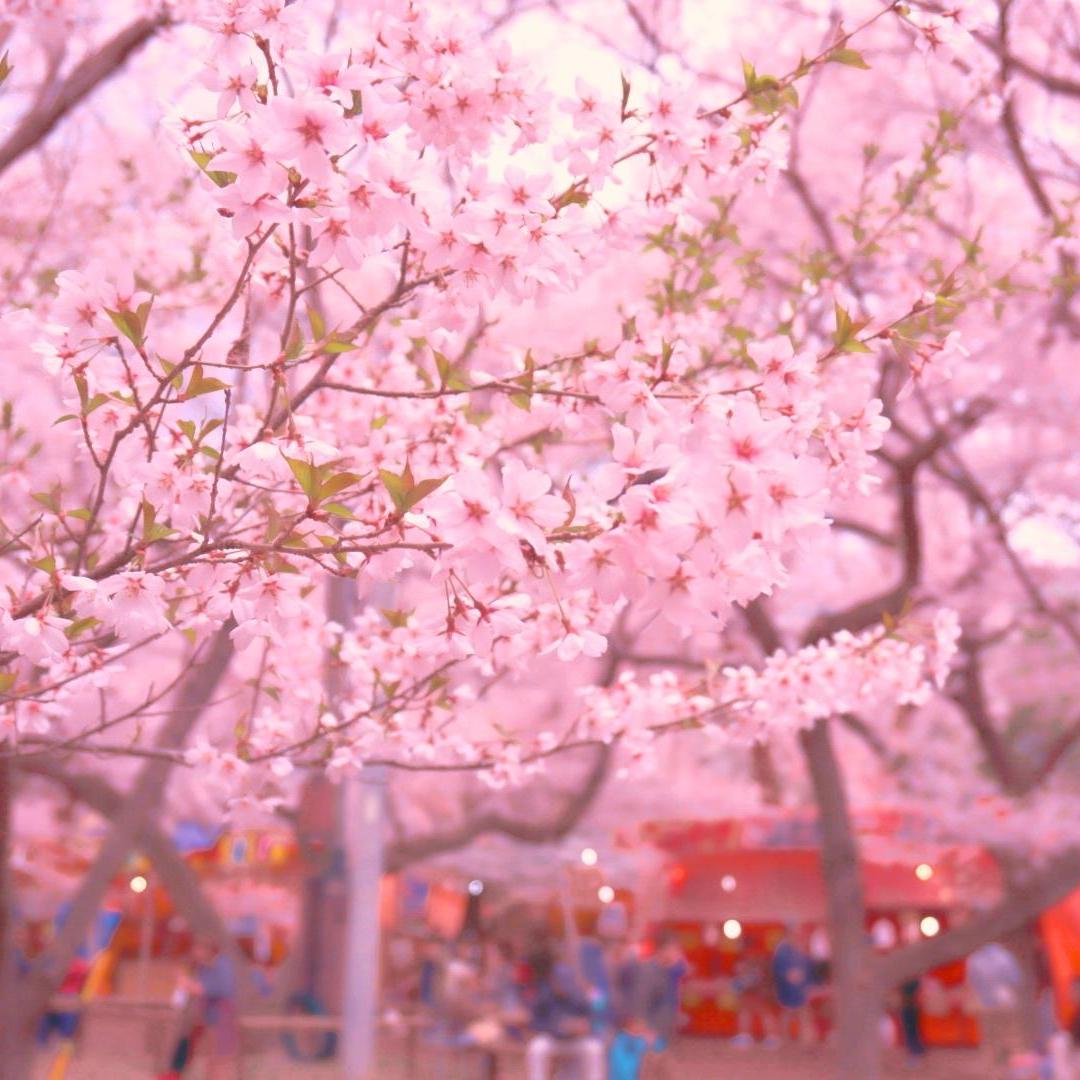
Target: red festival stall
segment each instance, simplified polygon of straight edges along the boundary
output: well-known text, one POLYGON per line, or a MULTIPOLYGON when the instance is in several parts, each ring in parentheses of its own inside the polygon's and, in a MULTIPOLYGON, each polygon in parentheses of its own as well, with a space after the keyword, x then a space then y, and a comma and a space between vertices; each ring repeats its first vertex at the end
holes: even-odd
MULTIPOLYGON (((731 1036, 741 1033, 759 1038, 777 1028, 776 1010, 761 991, 746 990, 746 971, 767 972, 771 955, 784 931, 794 932, 823 963, 827 961, 827 938, 824 933, 825 897, 816 820, 808 813, 791 812, 754 816, 737 820, 652 822, 621 838, 628 847, 643 843, 664 853, 664 874, 650 896, 641 898, 653 924, 677 931, 691 967, 683 998, 687 1034, 731 1036)), ((946 845, 931 840, 926 823, 908 815, 885 811, 860 816, 855 823, 864 853, 864 885, 868 905, 867 932, 883 951, 901 941, 942 932, 964 910, 993 901, 1000 888, 996 866, 983 850, 971 845, 946 845)), ((923 1035, 935 1045, 974 1045, 979 1037, 965 984, 965 965, 961 961, 931 973, 923 982, 923 1035)), ((830 1024, 828 994, 823 991, 812 1002, 810 1020, 821 1038, 830 1024)))

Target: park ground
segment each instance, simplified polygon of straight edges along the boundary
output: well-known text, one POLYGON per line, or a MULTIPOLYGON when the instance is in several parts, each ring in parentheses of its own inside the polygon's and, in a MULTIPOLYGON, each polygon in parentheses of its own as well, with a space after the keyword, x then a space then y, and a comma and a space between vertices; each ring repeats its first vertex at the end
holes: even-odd
MULTIPOLYGON (((160 1074, 175 1037, 175 1029, 162 1012, 149 1019, 145 1013, 93 1009, 85 1020, 76 1055, 62 1080, 151 1080, 160 1074)), ((656 1071, 644 1080, 837 1080, 828 1048, 782 1047, 778 1049, 736 1048, 719 1039, 685 1038, 677 1041, 668 1057, 666 1072, 656 1071)), ((485 1080, 487 1073, 478 1054, 419 1046, 411 1063, 402 1039, 384 1037, 374 1080, 485 1080)), ((297 1063, 286 1054, 277 1032, 247 1032, 244 1036, 240 1080, 338 1080, 341 1074, 335 1063, 297 1063)), ((936 1050, 916 1068, 910 1067, 898 1052, 887 1054, 886 1077, 922 1080, 1002 1080, 975 1050, 936 1050)), ((122 968, 116 990, 132 994, 139 986, 164 1004, 175 981, 175 965, 158 962, 142 984, 134 967, 122 968)), ((523 1062, 519 1056, 500 1062, 496 1080, 524 1080, 523 1062)), ((40 1055, 35 1080, 56 1080, 49 1072, 55 1052, 40 1055)), ((204 1062, 197 1060, 185 1074, 185 1080, 203 1080, 204 1062)))
MULTIPOLYGON (((685 1039, 672 1050, 664 1080, 837 1080, 828 1051, 802 1048, 772 1050, 732 1048, 717 1040, 685 1039)), ((147 1032, 144 1026, 110 1018, 88 1026, 78 1054, 64 1080, 149 1080, 157 1075, 163 1055, 163 1032, 147 1032)), ((376 1080, 480 1080, 485 1075, 480 1060, 473 1055, 421 1052, 411 1071, 407 1069, 401 1047, 390 1042, 383 1047, 376 1080)), ((241 1072, 241 1080, 336 1080, 340 1073, 333 1063, 303 1064, 290 1060, 274 1039, 259 1035, 256 1044, 247 1046, 241 1072)), ((909 1068, 900 1056, 891 1054, 886 1074, 889 1078, 916 1077, 925 1080, 997 1080, 975 1052, 942 1050, 932 1053, 919 1068, 909 1068)), ((524 1080, 521 1062, 509 1062, 498 1071, 499 1080, 524 1080)), ((185 1076, 202 1080, 203 1063, 198 1062, 185 1076)), ((43 1058, 37 1080, 46 1080, 48 1062, 43 1058)))

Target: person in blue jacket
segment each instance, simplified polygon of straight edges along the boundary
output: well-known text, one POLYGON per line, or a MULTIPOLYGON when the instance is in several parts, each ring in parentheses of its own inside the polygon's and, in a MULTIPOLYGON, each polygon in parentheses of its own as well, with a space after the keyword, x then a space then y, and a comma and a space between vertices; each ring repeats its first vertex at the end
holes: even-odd
POLYGON ((783 1012, 782 1037, 809 1041, 811 1035, 809 1011, 807 1007, 811 989, 814 984, 814 963, 809 953, 798 945, 793 928, 789 927, 778 943, 773 953, 771 962, 773 987, 777 1002, 783 1012))
POLYGON ((528 1080, 550 1080, 555 1059, 572 1060, 577 1066, 582 1080, 605 1080, 603 1041, 591 1032, 592 1004, 588 992, 582 987, 570 966, 558 960, 551 944, 544 941, 527 959, 529 978, 522 991, 523 1003, 528 1011, 531 1036, 526 1049, 526 1065, 528 1080))

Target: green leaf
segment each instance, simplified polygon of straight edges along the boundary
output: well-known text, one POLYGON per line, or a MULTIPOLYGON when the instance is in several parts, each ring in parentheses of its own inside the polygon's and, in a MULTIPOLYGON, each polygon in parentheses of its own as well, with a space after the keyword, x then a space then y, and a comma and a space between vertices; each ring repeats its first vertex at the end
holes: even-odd
POLYGON ((185 398, 189 399, 210 393, 218 392, 230 388, 228 384, 219 379, 205 376, 203 365, 195 364, 187 388, 184 393, 185 398))
POLYGON ((527 412, 531 411, 531 399, 534 387, 534 361, 530 349, 525 356, 525 373, 510 380, 524 389, 510 394, 509 399, 515 406, 527 412))
POLYGON ((144 332, 137 313, 126 311, 114 311, 110 309, 105 310, 117 329, 137 347, 141 347, 144 342, 144 332))
POLYGON ((182 373, 176 370, 178 365, 159 357, 159 360, 165 373, 174 389, 178 391, 182 389, 182 373))
POLYGON ((862 69, 869 70, 870 66, 858 51, 847 47, 841 47, 830 52, 826 58, 827 62, 837 63, 862 69))
POLYGON ((359 475, 351 472, 340 472, 319 483, 318 490, 318 499, 330 498, 359 482, 363 478, 359 475))
POLYGON ((858 323, 853 322, 851 316, 839 303, 835 303, 834 308, 836 323, 836 329, 834 333, 834 345, 840 351, 850 353, 868 353, 872 351, 868 346, 858 340, 857 333, 867 325, 868 319, 858 323))
POLYGON ((441 478, 430 478, 419 482, 411 489, 407 501, 409 510, 413 507, 425 497, 435 491, 444 483, 447 478, 443 477, 441 478))
POLYGON ((10 64, 8 51, 5 51, 0 59, 0 84, 7 80, 13 69, 13 65, 10 64))
POLYGON ((322 351, 331 354, 339 354, 354 350, 359 346, 346 336, 335 331, 322 346, 322 351))
POLYGON ((409 507, 407 501, 409 489, 402 477, 387 470, 379 469, 379 477, 390 497, 398 513, 405 513, 409 507))
POLYGON ((175 535, 176 531, 169 527, 156 521, 156 509, 145 499, 142 504, 143 526, 143 542, 149 544, 159 540, 163 540, 175 535))
POLYGON ((58 514, 61 508, 59 492, 59 488, 54 488, 47 492, 38 492, 32 493, 32 498, 41 505, 53 513, 58 514))
POLYGON ((441 352, 434 350, 434 355, 436 366, 440 379, 439 390, 468 390, 470 385, 466 376, 441 352))
POLYGON ((578 182, 568 188, 557 197, 550 201, 557 212, 570 205, 587 206, 590 200, 589 192, 578 182))
POLYGON ((312 502, 317 499, 319 487, 317 471, 311 463, 298 459, 286 457, 285 459, 302 490, 312 502))
POLYGON ((291 333, 284 353, 285 359, 290 361, 298 358, 303 350, 304 341, 298 321, 293 324, 291 333))
POLYGON ((31 565, 40 570, 51 575, 56 569, 56 562, 54 556, 46 556, 42 558, 32 561, 31 565))
POLYGON ((190 150, 189 154, 204 174, 218 187, 225 187, 235 182, 237 178, 237 174, 230 172, 218 170, 213 170, 208 167, 214 155, 202 151, 190 150))
POLYGON ((351 520, 355 517, 350 509, 342 504, 337 502, 322 503, 322 509, 329 513, 342 518, 351 520))
POLYGON ((85 630, 91 629, 99 625, 100 620, 94 617, 85 617, 71 621, 64 630, 65 635, 70 639, 78 638, 85 630))
POLYGON ((315 307, 310 306, 307 311, 309 321, 314 339, 319 340, 326 336, 326 330, 325 323, 321 315, 315 307))
POLYGON ((742 66, 746 95, 756 111, 771 114, 779 111, 786 106, 797 107, 799 102, 797 90, 791 85, 786 85, 774 76, 758 74, 753 64, 743 58, 742 66))
POLYGON ((391 499, 398 513, 403 514, 415 507, 422 499, 433 492, 445 482, 446 477, 425 479, 419 482, 415 482, 408 463, 402 474, 397 475, 387 470, 379 470, 379 476, 391 499))
POLYGON ((145 340, 145 336, 149 318, 153 304, 154 298, 153 296, 139 305, 135 312, 135 316, 141 335, 145 340))
POLYGON ((840 347, 843 352, 850 353, 872 353, 871 348, 861 341, 856 338, 852 338, 841 345, 840 347))

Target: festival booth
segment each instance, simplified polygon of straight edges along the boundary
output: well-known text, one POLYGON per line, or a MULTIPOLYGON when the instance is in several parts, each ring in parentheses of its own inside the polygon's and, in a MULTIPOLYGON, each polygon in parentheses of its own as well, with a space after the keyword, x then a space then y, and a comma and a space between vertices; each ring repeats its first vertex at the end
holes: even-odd
MULTIPOLYGON (((620 838, 625 846, 646 845, 664 853, 664 870, 637 893, 650 925, 676 930, 691 967, 683 997, 686 1034, 728 1036, 741 1032, 763 1037, 765 1023, 759 1002, 752 1003, 741 994, 739 973, 749 967, 766 972, 773 951, 785 932, 796 934, 817 960, 827 965, 826 902, 817 823, 811 814, 794 812, 754 816, 739 820, 651 822, 620 838)), ((863 852, 868 934, 883 952, 904 940, 941 933, 964 910, 992 902, 1001 888, 996 865, 976 846, 934 843, 924 822, 895 812, 861 815, 855 823, 863 852)), ((961 961, 931 972, 922 985, 924 1039, 933 1045, 976 1045, 978 1033, 961 961)), ((831 1023, 826 979, 811 1008, 816 1037, 823 1037, 831 1023)))
POLYGON ((1077 891, 1044 913, 1040 920, 1040 927, 1045 944, 1059 1021, 1070 1028, 1080 1007, 1080 997, 1076 988, 1080 975, 1080 891, 1077 891))

